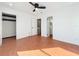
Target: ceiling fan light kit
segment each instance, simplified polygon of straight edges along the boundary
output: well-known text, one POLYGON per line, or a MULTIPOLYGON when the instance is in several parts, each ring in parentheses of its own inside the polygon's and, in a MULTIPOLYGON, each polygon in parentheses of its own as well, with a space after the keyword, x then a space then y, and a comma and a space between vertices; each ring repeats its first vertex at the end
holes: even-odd
POLYGON ((34 12, 39 9, 46 9, 46 7, 44 6, 39 6, 39 4, 37 3, 33 4, 35 3, 29 2, 32 6, 34 6, 35 9, 32 11, 34 12))

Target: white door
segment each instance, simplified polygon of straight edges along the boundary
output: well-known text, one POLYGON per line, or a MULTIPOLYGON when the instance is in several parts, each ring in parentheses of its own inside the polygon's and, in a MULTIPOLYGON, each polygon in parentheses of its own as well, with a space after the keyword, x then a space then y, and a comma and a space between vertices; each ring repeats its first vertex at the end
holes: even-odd
POLYGON ((32 31, 31 32, 32 34, 30 35, 37 35, 37 20, 36 19, 32 19, 31 28, 32 31))

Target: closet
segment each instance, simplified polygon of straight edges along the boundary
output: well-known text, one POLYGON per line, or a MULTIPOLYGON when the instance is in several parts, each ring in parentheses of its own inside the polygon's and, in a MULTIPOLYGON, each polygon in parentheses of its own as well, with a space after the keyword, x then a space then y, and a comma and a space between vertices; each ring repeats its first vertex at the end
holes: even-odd
POLYGON ((16 36, 16 15, 11 14, 7 13, 4 13, 3 11, 2 16, 2 38, 4 38, 16 36))

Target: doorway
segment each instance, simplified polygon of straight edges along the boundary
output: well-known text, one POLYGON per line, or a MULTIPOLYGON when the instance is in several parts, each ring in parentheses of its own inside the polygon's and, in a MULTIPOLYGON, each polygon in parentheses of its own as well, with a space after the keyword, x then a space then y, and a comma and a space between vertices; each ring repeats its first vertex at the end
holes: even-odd
POLYGON ((41 19, 37 19, 37 35, 41 35, 41 19))
POLYGON ((3 43, 9 41, 15 41, 16 39, 16 15, 11 14, 2 12, 2 37, 3 43))
POLYGON ((47 18, 47 36, 52 38, 53 36, 53 17, 51 16, 47 18))

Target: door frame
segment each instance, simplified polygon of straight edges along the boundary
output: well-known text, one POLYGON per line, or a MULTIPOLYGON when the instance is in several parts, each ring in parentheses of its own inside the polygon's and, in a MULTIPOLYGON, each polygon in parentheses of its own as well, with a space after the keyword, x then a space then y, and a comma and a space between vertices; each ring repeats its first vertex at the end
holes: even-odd
POLYGON ((41 18, 37 19, 37 35, 40 35, 41 37, 41 18), (40 20, 40 34, 38 34, 38 20, 40 20))
POLYGON ((47 37, 51 36, 49 34, 49 28, 48 23, 50 19, 52 22, 52 38, 53 36, 53 16, 49 16, 48 18, 47 16, 47 37))

